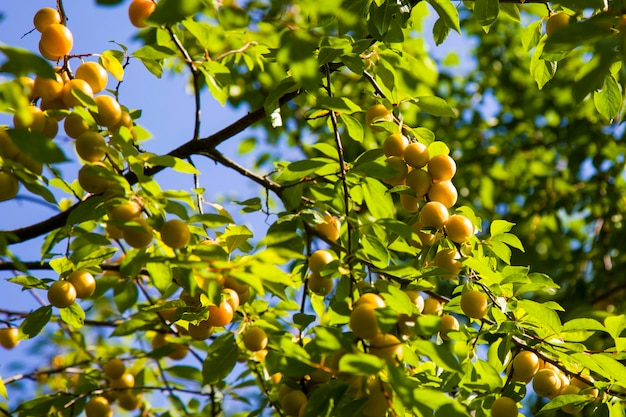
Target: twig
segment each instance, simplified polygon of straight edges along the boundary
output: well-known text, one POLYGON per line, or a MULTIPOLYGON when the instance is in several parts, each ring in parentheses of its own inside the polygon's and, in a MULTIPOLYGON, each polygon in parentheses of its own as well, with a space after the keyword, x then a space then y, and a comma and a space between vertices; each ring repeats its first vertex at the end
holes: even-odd
POLYGON ((201 102, 199 84, 199 75, 198 70, 194 62, 189 53, 178 38, 171 28, 167 25, 166 29, 175 45, 181 53, 191 72, 194 92, 195 112, 195 119, 193 133, 193 139, 198 140, 199 136, 201 120, 201 102))
MULTIPOLYGON (((336 146, 337 150, 340 168, 340 175, 343 191, 344 214, 345 216, 347 227, 347 247, 346 256, 350 262, 352 255, 352 237, 353 229, 352 224, 349 219, 350 215, 350 198, 349 189, 347 184, 343 145, 339 131, 336 112, 330 110, 330 117, 336 146)), ((328 64, 326 64, 326 90, 329 97, 333 97, 331 78, 331 70, 328 64)), ((351 267, 350 270, 350 296, 353 302, 353 287, 355 283, 355 279, 351 267)))

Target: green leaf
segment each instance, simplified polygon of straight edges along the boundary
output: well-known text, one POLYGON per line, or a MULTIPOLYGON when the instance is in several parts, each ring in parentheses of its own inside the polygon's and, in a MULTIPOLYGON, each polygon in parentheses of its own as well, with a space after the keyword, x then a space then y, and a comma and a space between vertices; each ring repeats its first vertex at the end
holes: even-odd
POLYGON ((606 331, 603 325, 594 319, 584 318, 577 318, 564 323, 560 336, 563 340, 571 342, 582 342, 594 335, 598 331, 606 331))
POLYGON ((440 17, 442 19, 443 19, 448 27, 452 28, 459 33, 461 33, 460 26, 459 16, 458 11, 454 3, 450 0, 428 0, 428 3, 433 7, 440 17))
POLYGON ((477 20, 482 27, 487 27, 491 25, 497 18, 499 13, 499 0, 475 0, 474 9, 474 14, 477 20))
POLYGON ((193 381, 200 381, 202 378, 202 374, 196 367, 192 366, 177 365, 173 366, 164 369, 165 372, 177 378, 193 381))
POLYGON ((582 45, 590 45, 604 40, 614 35, 613 29, 603 24, 595 19, 587 19, 575 22, 570 17, 570 23, 562 27, 556 31, 546 40, 544 49, 546 54, 554 54, 561 56, 568 51, 582 45))
POLYGON ((416 340, 410 344, 419 355, 423 355, 428 357, 439 367, 449 372, 454 372, 463 373, 463 368, 455 356, 443 345, 438 345, 426 340, 416 340))
POLYGON ((612 337, 612 338, 617 340, 621 336, 623 332, 626 328, 626 316, 622 314, 617 316, 611 316, 607 317, 604 321, 604 325, 605 329, 612 337))
POLYGON ((48 287, 45 281, 40 279, 33 276, 27 276, 22 275, 7 279, 7 281, 17 284, 21 286, 25 289, 35 288, 40 289, 47 289, 48 287))
POLYGON ((24 49, 1 45, 0 50, 6 56, 6 60, 0 66, 0 72, 10 73, 16 76, 26 76, 32 73, 42 77, 54 79, 56 75, 50 64, 42 57, 24 49))
POLYGON ((212 27, 208 23, 204 22, 199 22, 192 20, 186 20, 182 22, 182 23, 185 28, 192 34, 204 49, 209 50, 213 49, 213 44, 211 40, 211 35, 212 27))
POLYGON ((504 382, 499 372, 489 363, 481 359, 477 359, 473 364, 471 372, 466 374, 460 384, 470 390, 486 390, 492 392, 502 388, 504 384, 504 382))
POLYGON ((107 50, 100 54, 100 61, 103 66, 107 71, 113 75, 113 77, 119 81, 122 81, 124 76, 124 69, 120 61, 117 56, 120 54, 119 51, 107 50))
POLYGON ((171 284, 173 280, 172 270, 167 262, 148 262, 145 266, 150 276, 152 282, 155 287, 163 294, 171 284))
POLYGON ((376 219, 391 218, 395 218, 395 208, 390 194, 386 192, 387 188, 378 180, 371 178, 365 178, 362 185, 364 199, 370 212, 376 219))
POLYGON ((421 110, 432 115, 442 117, 457 117, 457 112, 443 99, 439 97, 433 96, 423 96, 419 97, 411 98, 411 102, 415 103, 421 110))
POLYGON ((495 236, 492 240, 492 242, 500 242, 504 243, 521 251, 524 252, 524 248, 521 242, 517 236, 511 233, 504 233, 495 236))
POLYGON ((556 62, 547 61, 541 58, 545 42, 543 39, 537 44, 536 48, 531 57, 530 66, 530 71, 534 78, 540 90, 542 89, 547 82, 551 80, 556 72, 557 66, 556 62))
POLYGON ((516 224, 505 220, 495 220, 491 223, 490 228, 490 234, 492 237, 495 236, 509 232, 513 227, 516 224))
POLYGON ((253 237, 253 234, 246 226, 228 225, 224 233, 220 238, 226 242, 226 248, 230 254, 236 250, 249 247, 248 240, 253 237))
POLYGON ((219 24, 226 30, 230 30, 244 28, 250 23, 250 16, 247 11, 247 10, 235 4, 222 4, 218 9, 217 15, 219 24))
POLYGON ((333 97, 323 96, 318 99, 318 104, 321 108, 326 109, 340 113, 345 113, 350 114, 361 111, 360 107, 349 99, 344 97, 333 97))
POLYGON ((156 60, 160 60, 176 56, 176 51, 165 46, 161 45, 145 45, 135 51, 132 55, 133 57, 141 59, 156 60))
POLYGON ((194 15, 202 9, 203 5, 201 0, 187 0, 183 1, 177 0, 161 0, 158 3, 156 8, 147 20, 148 23, 153 23, 159 25, 172 25, 194 15))
POLYGON ((523 308, 528 316, 521 318, 521 314, 517 316, 522 321, 526 321, 531 322, 537 325, 550 330, 545 336, 550 335, 550 336, 558 334, 561 332, 562 328, 560 319, 558 315, 553 309, 548 307, 544 304, 529 300, 518 300, 518 308, 523 308))
POLYGON ((550 401, 544 406, 539 410, 538 415, 545 413, 549 411, 560 409, 562 407, 571 404, 581 404, 588 403, 591 397, 592 396, 586 395, 569 394, 565 395, 558 395, 550 401))
POLYGON ((277 86, 272 89, 267 96, 265 100, 264 105, 266 112, 269 115, 276 109, 278 108, 279 99, 288 93, 296 91, 300 88, 300 84, 296 82, 293 78, 289 77, 280 81, 277 86))
POLYGON ((28 315, 22 323, 20 327, 22 333, 30 338, 32 338, 39 334, 50 320, 52 316, 52 306, 48 305, 47 306, 43 306, 28 314, 28 315))
POLYGON ((7 400, 8 400, 8 395, 5 384, 4 383, 1 377, 0 379, 0 396, 1 396, 7 400))
POLYGON ((401 314, 411 315, 416 314, 415 306, 406 293, 406 292, 390 284, 387 288, 387 293, 382 293, 383 298, 385 299, 386 305, 395 311, 396 313, 401 314))
POLYGON ((599 113, 611 122, 618 114, 622 106, 623 98, 618 84, 613 75, 609 74, 605 79, 602 89, 595 91, 593 95, 594 104, 599 113))
POLYGON ((131 319, 123 321, 116 326, 110 337, 125 336, 133 334, 139 331, 143 331, 147 330, 154 329, 154 322, 147 322, 143 320, 135 318, 131 318, 131 319))
POLYGON ((76 329, 80 329, 84 325, 85 313, 81 307, 77 302, 75 302, 66 308, 59 309, 60 314, 60 318, 66 323, 76 329))
POLYGON ((541 39, 542 33, 542 20, 538 20, 538 21, 531 23, 523 29, 521 39, 523 48, 527 51, 529 51, 538 45, 541 39))
POLYGON ((501 12, 512 20, 517 23, 521 23, 520 7, 516 4, 506 3, 499 3, 500 12, 501 12))
POLYGON ((505 262, 506 264, 510 265, 510 259, 512 254, 510 248, 502 242, 499 242, 494 239, 490 242, 489 247, 493 253, 495 255, 501 260, 505 262))
POLYGON ((160 156, 154 156, 148 159, 146 162, 153 166, 159 166, 170 167, 174 169, 175 171, 187 174, 199 174, 199 171, 190 163, 182 159, 167 155, 160 156))
POLYGON ((298 181, 310 176, 316 175, 324 175, 328 173, 335 173, 338 169, 337 162, 326 158, 313 158, 305 160, 292 162, 285 167, 281 172, 277 178, 277 181, 283 182, 298 181))
POLYGON ((64 162, 68 161, 67 157, 56 143, 40 133, 34 132, 24 129, 8 129, 8 133, 20 151, 31 156, 35 160, 43 164, 50 164, 64 162))
POLYGON ((239 349, 235 340, 234 333, 227 332, 214 339, 209 346, 205 360, 203 361, 202 374, 202 385, 211 385, 221 383, 230 373, 236 364, 239 356, 239 349))
POLYGON ((447 25, 445 20, 440 17, 435 22, 433 26, 433 37, 437 46, 444 42, 447 38, 450 32, 451 27, 447 25))
POLYGON ((114 300, 119 312, 123 313, 130 308, 137 302, 138 294, 138 290, 133 280, 127 280, 118 283, 114 288, 114 300))
POLYGON ((384 363, 382 359, 374 355, 359 352, 357 353, 348 353, 342 356, 339 362, 339 369, 341 372, 345 372, 356 375, 368 376, 378 373, 383 367, 384 363))

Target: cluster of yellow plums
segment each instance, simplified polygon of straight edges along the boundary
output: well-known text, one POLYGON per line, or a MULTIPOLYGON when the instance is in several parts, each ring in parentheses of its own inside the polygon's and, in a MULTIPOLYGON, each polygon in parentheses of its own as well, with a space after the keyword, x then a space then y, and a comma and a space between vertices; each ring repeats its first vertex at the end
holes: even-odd
POLYGON ((85 413, 87 417, 112 417, 113 413, 111 406, 115 401, 120 408, 129 411, 137 409, 141 406, 142 401, 142 397, 140 393, 136 393, 133 389, 135 386, 135 376, 127 370, 124 361, 117 358, 111 358, 103 366, 103 372, 106 379, 109 390, 103 395, 92 396, 85 404, 85 413))
MULTIPOLYGON (((113 203, 107 208, 108 216, 106 227, 107 234, 110 238, 115 240, 122 239, 130 246, 134 248, 146 248, 153 242, 154 236, 154 229, 148 222, 144 216, 144 211, 142 206, 135 201, 127 200, 117 201, 120 199, 112 199, 113 203)), ((164 222, 160 228, 160 235, 163 243, 173 249, 179 249, 188 245, 191 239, 191 233, 188 226, 184 221, 177 219, 171 219, 164 222)))
MULTIPOLYGON (((400 195, 400 204, 408 213, 419 213, 411 227, 420 239, 412 242, 417 247, 429 246, 435 243, 442 232, 455 244, 463 245, 474 235, 474 227, 470 219, 461 214, 450 215, 449 210, 457 203, 458 193, 451 180, 456 173, 456 164, 452 157, 446 154, 431 155, 429 147, 418 141, 413 141, 401 133, 395 133, 388 136, 383 142, 382 149, 386 157, 386 164, 395 170, 396 174, 383 180, 393 186, 404 186, 405 188, 400 195)), ((453 247, 446 249, 442 247, 434 261, 435 265, 448 270, 453 275, 458 275, 461 268, 459 251, 453 247)), ((381 121, 390 122, 394 121, 394 116, 384 105, 378 104, 369 108, 366 114, 366 122, 374 132, 382 130, 376 125, 381 121)))
MULTIPOLYGON (((51 78, 40 76, 35 78, 21 77, 15 80, 32 103, 28 108, 15 114, 13 127, 39 133, 51 139, 57 135, 59 122, 65 118, 64 124, 65 134, 75 140, 76 153, 85 164, 78 173, 79 183, 86 192, 97 194, 105 192, 112 183, 111 178, 115 172, 111 163, 103 160, 114 145, 108 137, 114 134, 124 125, 133 134, 133 121, 127 110, 123 109, 115 97, 107 94, 99 94, 107 87, 108 75, 104 67, 97 62, 90 61, 81 63, 72 75, 68 62, 68 56, 73 46, 73 36, 57 9, 46 7, 37 11, 33 19, 34 26, 40 34, 39 51, 44 58, 56 62, 65 60, 63 67, 55 67, 55 75, 51 78), (93 100, 94 105, 90 112, 74 111, 68 114, 67 110, 83 108, 84 100, 93 100), (110 171, 112 175, 106 175, 105 171, 110 171)), ((42 173, 42 164, 36 161, 28 154, 20 153, 11 136, 7 131, 0 130, 0 158, 19 163, 37 176, 42 173)), ((6 163, 0 170, 0 201, 10 200, 16 196, 19 190, 19 178, 6 163)), ((137 27, 146 27, 145 21, 156 8, 156 3, 150 0, 132 0, 128 11, 130 22, 137 27)))
POLYGON ((96 288, 96 281, 94 277, 90 272, 83 270, 75 270, 69 274, 66 278, 55 281, 50 285, 47 291, 47 298, 51 305, 58 308, 66 308, 72 305, 76 299, 83 299, 91 297, 94 293, 96 288))
MULTIPOLYGON (((561 395, 572 395, 583 394, 588 395, 591 402, 598 394, 597 388, 593 387, 594 379, 589 375, 583 375, 579 378, 575 377, 570 378, 558 368, 550 363, 543 360, 535 353, 529 350, 521 350, 513 359, 510 368, 512 380, 527 383, 532 382, 532 388, 537 395, 551 399, 561 395)), ((510 397, 502 396, 494 401, 491 410, 492 417, 515 417, 519 414, 516 402, 510 397)), ((583 408, 585 404, 567 404, 560 409, 567 414, 578 414, 583 408)))

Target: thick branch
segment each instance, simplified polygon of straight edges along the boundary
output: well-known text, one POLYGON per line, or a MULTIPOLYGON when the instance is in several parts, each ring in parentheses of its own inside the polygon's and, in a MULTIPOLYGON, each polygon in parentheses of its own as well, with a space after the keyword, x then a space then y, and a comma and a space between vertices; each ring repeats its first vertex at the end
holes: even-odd
MULTIPOLYGON (((201 154, 205 155, 217 146, 231 138, 265 117, 266 113, 265 108, 259 108, 254 111, 249 113, 230 125, 208 137, 198 140, 193 139, 176 148, 168 153, 168 155, 183 159, 191 155, 197 154, 201 154)), ((48 233, 66 225, 67 220, 71 212, 80 206, 84 202, 79 202, 65 211, 38 223, 28 226, 4 232, 12 234, 12 238, 9 244, 14 244, 26 241, 48 233)), ((292 100, 302 93, 302 89, 285 94, 279 101, 280 106, 292 100)), ((144 174, 147 176, 153 176, 167 167, 162 166, 156 166, 145 170, 144 174)), ((138 182, 137 176, 132 172, 125 175, 126 180, 132 185, 138 182)))

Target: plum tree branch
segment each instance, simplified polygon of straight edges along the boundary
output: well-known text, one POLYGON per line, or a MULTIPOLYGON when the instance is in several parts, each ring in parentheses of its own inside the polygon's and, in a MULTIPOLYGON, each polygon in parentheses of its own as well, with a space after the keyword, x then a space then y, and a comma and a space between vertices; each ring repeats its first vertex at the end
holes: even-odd
MULTIPOLYGON (((265 108, 260 107, 217 132, 205 138, 197 140, 192 139, 172 150, 167 155, 183 159, 194 154, 205 154, 265 117, 266 113, 265 108)), ((0 231, 0 233, 8 234, 9 245, 20 243, 40 236, 65 226, 71 213, 86 201, 95 197, 91 196, 83 201, 75 204, 66 210, 37 223, 9 231, 0 231)), ((279 100, 279 107, 292 100, 304 91, 296 90, 282 96, 279 100)), ((146 169, 143 175, 152 176, 165 169, 165 166, 155 166, 146 169)), ((131 172, 125 175, 126 180, 132 185, 138 183, 138 177, 131 172)))

